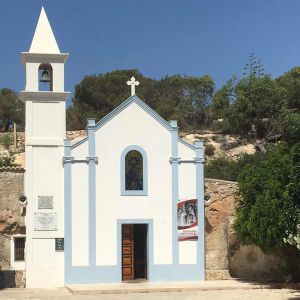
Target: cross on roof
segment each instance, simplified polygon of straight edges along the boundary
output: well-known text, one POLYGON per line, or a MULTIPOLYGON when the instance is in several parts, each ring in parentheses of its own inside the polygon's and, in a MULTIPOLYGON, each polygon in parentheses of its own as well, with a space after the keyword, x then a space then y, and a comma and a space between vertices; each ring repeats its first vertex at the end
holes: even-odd
POLYGON ((141 83, 138 81, 136 81, 135 77, 132 76, 130 80, 131 81, 127 81, 127 85, 130 85, 131 87, 131 96, 135 95, 135 86, 137 86, 141 83))

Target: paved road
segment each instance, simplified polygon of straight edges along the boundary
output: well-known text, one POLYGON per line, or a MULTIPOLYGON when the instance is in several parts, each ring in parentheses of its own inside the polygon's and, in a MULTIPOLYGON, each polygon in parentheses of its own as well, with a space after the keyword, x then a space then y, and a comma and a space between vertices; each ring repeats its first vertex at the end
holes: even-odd
POLYGON ((0 299, 43 299, 47 299, 52 300, 56 299, 63 300, 61 299, 71 300, 86 299, 109 300, 300 300, 300 291, 296 291, 283 289, 272 289, 238 290, 201 291, 197 292, 173 292, 151 293, 125 294, 110 295, 99 294, 77 295, 73 295, 65 289, 38 290, 26 289, 8 289, 0 291, 0 299))

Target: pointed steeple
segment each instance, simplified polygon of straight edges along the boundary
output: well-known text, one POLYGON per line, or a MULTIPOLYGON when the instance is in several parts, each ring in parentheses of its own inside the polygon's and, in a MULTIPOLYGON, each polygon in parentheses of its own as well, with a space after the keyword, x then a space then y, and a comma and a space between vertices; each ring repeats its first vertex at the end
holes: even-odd
POLYGON ((58 46, 54 35, 50 24, 47 17, 46 13, 43 7, 42 7, 38 22, 35 31, 31 46, 29 52, 30 53, 40 53, 57 54, 61 53, 58 46))

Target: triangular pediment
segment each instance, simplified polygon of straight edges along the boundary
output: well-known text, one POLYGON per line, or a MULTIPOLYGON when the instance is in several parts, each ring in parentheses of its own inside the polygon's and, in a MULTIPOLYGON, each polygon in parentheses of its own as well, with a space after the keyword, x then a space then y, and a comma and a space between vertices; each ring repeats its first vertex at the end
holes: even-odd
MULTIPOLYGON (((151 108, 143 101, 135 95, 129 98, 123 102, 117 107, 109 113, 98 122, 95 125, 95 129, 98 130, 113 119, 115 117, 121 113, 128 107, 134 103, 138 105, 141 109, 149 115, 160 124, 164 127, 171 132, 173 128, 172 127, 169 122, 168 122, 157 113, 151 108)), ((195 149, 194 146, 185 141, 178 137, 178 141, 182 143, 193 150, 195 149)), ((88 140, 88 137, 87 137, 73 145, 72 148, 75 148, 88 140)))
POLYGON ((134 103, 138 105, 140 107, 148 114, 152 117, 159 123, 171 132, 172 128, 170 124, 144 102, 139 98, 135 95, 129 98, 122 103, 112 111, 103 118, 95 125, 97 130, 98 129, 102 127, 102 126, 108 122, 113 118, 124 110, 129 106, 134 103))

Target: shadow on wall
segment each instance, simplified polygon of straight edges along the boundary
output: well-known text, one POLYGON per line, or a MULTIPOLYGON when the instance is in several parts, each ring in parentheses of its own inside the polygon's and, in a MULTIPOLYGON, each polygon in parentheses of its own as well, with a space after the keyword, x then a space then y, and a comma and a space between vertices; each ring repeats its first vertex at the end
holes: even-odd
POLYGON ((0 271, 0 289, 7 288, 15 288, 16 286, 16 271, 12 270, 2 270, 4 271, 0 271))

